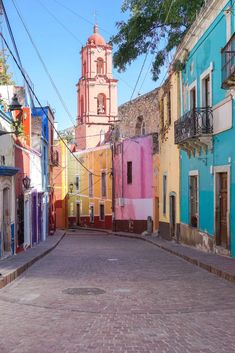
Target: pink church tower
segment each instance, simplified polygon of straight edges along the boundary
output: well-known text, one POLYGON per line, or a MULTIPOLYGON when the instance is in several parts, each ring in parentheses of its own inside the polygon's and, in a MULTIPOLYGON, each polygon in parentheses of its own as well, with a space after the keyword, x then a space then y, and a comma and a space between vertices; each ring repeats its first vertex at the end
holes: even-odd
POLYGON ((79 150, 94 147, 101 141, 105 134, 110 128, 110 124, 117 119, 117 80, 112 77, 112 47, 106 43, 103 37, 98 32, 98 26, 94 25, 94 33, 89 37, 85 47, 82 47, 81 54, 82 73, 77 85, 78 101, 78 111, 76 133, 76 139, 79 150))

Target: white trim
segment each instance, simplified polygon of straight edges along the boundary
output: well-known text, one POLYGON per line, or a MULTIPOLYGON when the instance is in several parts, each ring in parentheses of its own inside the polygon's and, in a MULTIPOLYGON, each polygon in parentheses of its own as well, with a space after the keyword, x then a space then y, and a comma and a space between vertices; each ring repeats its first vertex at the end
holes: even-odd
POLYGON ((232 28, 231 24, 232 26, 231 15, 231 8, 230 6, 224 11, 226 22, 226 42, 228 42, 231 37, 232 33, 232 28))
POLYGON ((199 175, 199 171, 197 170, 192 170, 190 171, 189 172, 189 176, 198 176, 199 175))
POLYGON ((230 251, 231 247, 230 241, 230 208, 231 210, 230 203, 230 190, 231 170, 231 165, 225 165, 221 166, 216 166, 213 168, 214 172, 214 238, 216 242, 216 216, 217 196, 217 174, 222 173, 227 173, 227 236, 229 248, 228 250, 230 251))
POLYGON ((195 94, 196 100, 195 104, 197 108, 198 104, 198 100, 197 87, 197 80, 195 80, 187 87, 188 91, 188 100, 187 98, 188 104, 188 110, 191 110, 192 109, 191 104, 191 96, 190 92, 195 88, 195 94))
POLYGON ((214 68, 213 62, 211 62, 209 66, 200 76, 200 105, 201 107, 205 107, 205 105, 203 101, 204 100, 203 97, 204 93, 203 86, 203 80, 205 80, 205 78, 209 76, 210 80, 210 106, 211 108, 213 104, 212 89, 212 72, 214 68))

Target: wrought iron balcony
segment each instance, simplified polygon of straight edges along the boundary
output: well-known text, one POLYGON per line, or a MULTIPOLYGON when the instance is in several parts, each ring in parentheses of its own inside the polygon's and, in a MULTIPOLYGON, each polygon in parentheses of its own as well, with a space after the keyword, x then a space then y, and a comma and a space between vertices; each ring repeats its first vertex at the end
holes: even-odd
POLYGON ((213 113, 210 107, 204 108, 194 108, 188 112, 175 122, 175 144, 181 144, 191 140, 194 141, 198 138, 211 135, 213 132, 213 113))
POLYGON ((222 50, 221 52, 222 56, 222 88, 225 89, 234 88, 235 86, 235 32, 226 45, 222 50))

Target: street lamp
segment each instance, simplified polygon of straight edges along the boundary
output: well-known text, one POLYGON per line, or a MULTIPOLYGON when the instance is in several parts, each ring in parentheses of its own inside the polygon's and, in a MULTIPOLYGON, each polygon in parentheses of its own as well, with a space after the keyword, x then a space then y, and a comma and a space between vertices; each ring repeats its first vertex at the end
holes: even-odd
POLYGON ((19 135, 20 131, 19 130, 21 129, 19 129, 22 122, 22 105, 19 103, 18 98, 16 93, 13 97, 11 103, 9 106, 9 111, 20 111, 19 117, 17 120, 13 121, 12 126, 13 124, 14 131, 8 131, 0 130, 0 136, 8 134, 15 134, 16 136, 19 135))

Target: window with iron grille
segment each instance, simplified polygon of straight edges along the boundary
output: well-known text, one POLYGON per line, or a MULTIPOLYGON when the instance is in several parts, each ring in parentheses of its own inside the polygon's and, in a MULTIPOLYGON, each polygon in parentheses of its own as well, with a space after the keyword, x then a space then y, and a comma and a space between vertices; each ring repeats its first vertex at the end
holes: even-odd
POLYGON ((80 186, 80 177, 78 176, 76 176, 75 184, 77 192, 78 190, 79 192, 80 186))
POLYGON ((106 173, 104 172, 102 172, 101 177, 101 185, 102 193, 102 197, 106 197, 106 173))
POLYGON ((89 173, 89 196, 92 197, 93 195, 93 174, 91 173, 89 173))
POLYGON ((104 204, 100 204, 100 220, 104 221, 103 220, 105 219, 105 215, 104 204))
POLYGON ((197 228, 198 226, 198 176, 196 175, 194 175, 189 177, 189 195, 190 201, 189 199, 190 207, 190 225, 193 227, 197 228))
POLYGON ((132 184, 132 163, 133 162, 129 161, 127 163, 127 184, 132 184))

